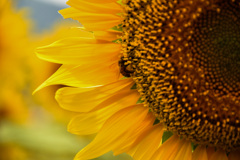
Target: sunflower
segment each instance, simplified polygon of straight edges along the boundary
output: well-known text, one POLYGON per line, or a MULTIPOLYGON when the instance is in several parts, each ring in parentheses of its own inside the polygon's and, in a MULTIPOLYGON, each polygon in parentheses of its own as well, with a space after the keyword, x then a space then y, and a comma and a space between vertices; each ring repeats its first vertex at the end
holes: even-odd
POLYGON ((26 10, 18 10, 14 9, 12 1, 6 0, 1 0, 0 5, 0 89, 0 121, 3 119, 8 119, 15 122, 20 123, 25 122, 28 116, 28 110, 24 101, 24 96, 21 92, 25 89, 27 75, 25 71, 26 66, 25 61, 26 56, 29 52, 28 47, 29 47, 28 40, 28 29, 31 24, 29 20, 26 16, 26 10))
POLYGON ((66 3, 71 7, 60 11, 64 18, 72 18, 82 23, 85 28, 75 28, 75 36, 59 40, 47 46, 38 48, 37 53, 40 58, 63 65, 37 89, 54 84, 61 84, 67 86, 56 91, 56 98, 61 108, 80 113, 69 122, 68 129, 71 133, 82 135, 97 133, 95 139, 75 156, 76 160, 92 159, 112 150, 115 155, 126 152, 137 160, 192 160, 239 160, 240 136, 240 75, 240 26, 240 2, 236 0, 197 0, 193 1, 187 0, 126 0, 122 1, 110 0, 70 0, 66 3))

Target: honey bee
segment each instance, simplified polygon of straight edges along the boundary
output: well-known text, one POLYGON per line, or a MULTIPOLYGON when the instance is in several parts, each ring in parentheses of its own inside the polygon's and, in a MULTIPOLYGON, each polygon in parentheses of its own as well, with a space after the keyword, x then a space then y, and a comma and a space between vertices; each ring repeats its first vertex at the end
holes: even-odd
POLYGON ((131 77, 131 74, 134 72, 132 66, 130 64, 126 65, 125 64, 126 61, 125 61, 121 58, 119 62, 120 72, 123 76, 127 77, 131 77))

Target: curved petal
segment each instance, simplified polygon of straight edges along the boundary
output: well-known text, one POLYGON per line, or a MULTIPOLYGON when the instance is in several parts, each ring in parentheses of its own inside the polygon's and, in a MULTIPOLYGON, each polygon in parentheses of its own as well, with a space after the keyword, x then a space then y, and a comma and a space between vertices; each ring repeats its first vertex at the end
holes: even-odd
POLYGON ((208 147, 206 151, 207 151, 207 154, 209 160, 210 158, 215 152, 215 147, 208 147))
POLYGON ((83 24, 86 29, 90 31, 94 31, 107 30, 121 23, 122 18, 120 16, 113 14, 108 14, 104 13, 100 14, 98 13, 82 12, 74 8, 70 7, 59 11, 60 14, 65 18, 71 18, 75 20, 77 20, 82 24, 83 24))
POLYGON ((134 105, 136 106, 129 107, 121 110, 108 119, 93 141, 76 155, 75 160, 90 159, 96 158, 97 157, 109 151, 119 145, 122 141, 126 139, 134 133, 136 128, 145 118, 148 112, 148 109, 147 109, 141 105, 134 105))
POLYGON ((210 160, 228 160, 228 158, 225 152, 226 151, 221 150, 217 150, 219 151, 214 152, 209 159, 210 160))
POLYGON ((85 65, 76 65, 78 66, 72 65, 63 65, 50 77, 37 88, 34 93, 43 88, 47 86, 54 85, 59 85, 57 84, 63 85, 77 87, 88 87, 102 85, 108 84, 118 80, 120 76, 119 68, 118 63, 110 64, 104 63, 106 64, 85 65))
POLYGON ((134 148, 129 151, 129 154, 136 160, 151 160, 151 158, 156 151, 159 147, 161 143, 162 137, 164 131, 164 127, 163 124, 160 124, 153 126, 151 129, 140 136, 139 137, 135 143, 137 142, 137 144, 134 148))
POLYGON ((77 0, 80 1, 85 1, 93 3, 107 3, 116 2, 118 0, 100 0, 102 1, 96 0, 77 0))
POLYGON ((174 135, 170 138, 160 146, 160 147, 155 153, 151 159, 156 160, 162 159, 165 160, 177 160, 182 159, 187 160, 191 160, 192 158, 191 144, 190 142, 183 139, 182 140, 176 135, 174 135))
POLYGON ((182 146, 181 147, 180 145, 181 149, 180 148, 176 156, 171 156, 170 160, 172 159, 173 160, 177 160, 181 159, 188 160, 192 160, 192 150, 190 141, 185 140, 181 140, 184 141, 182 146))
POLYGON ((151 112, 148 112, 147 116, 145 118, 142 122, 138 124, 138 126, 136 125, 137 128, 135 129, 133 134, 126 139, 121 141, 121 143, 113 149, 114 153, 114 155, 117 155, 126 152, 130 152, 130 150, 134 150, 134 148, 137 144, 138 145, 140 139, 139 138, 139 137, 143 137, 144 134, 153 128, 153 124, 155 120, 155 118, 151 112))
POLYGON ((44 60, 62 64, 77 64, 77 65, 93 63, 105 62, 110 60, 117 61, 119 57, 120 51, 120 44, 113 43, 108 41, 99 41, 94 38, 70 37, 72 38, 68 38, 57 41, 47 46, 45 46, 37 48, 36 52, 39 58, 43 59, 44 60))
POLYGON ((84 0, 70 0, 66 3, 70 6, 74 8, 79 10, 81 12, 91 13, 106 14, 115 14, 120 13, 122 12, 122 8, 119 4, 115 2, 116 3, 108 3, 102 4, 91 2, 84 0))
POLYGON ((106 101, 107 99, 121 91, 129 91, 131 87, 132 87, 134 83, 132 79, 124 79, 112 83, 107 85, 97 87, 85 88, 75 88, 67 87, 59 89, 56 94, 56 98, 60 106, 65 109, 72 111, 79 112, 88 112, 92 110, 97 107, 99 108, 97 109, 105 107, 110 104, 114 102, 111 100, 106 101))
POLYGON ((207 151, 206 150, 206 146, 202 145, 198 145, 200 146, 196 146, 198 147, 194 150, 193 155, 193 160, 208 160, 207 151))
POLYGON ((101 39, 111 41, 118 39, 122 34, 122 32, 113 30, 108 30, 110 31, 94 31, 94 35, 96 38, 97 39, 101 39))
POLYGON ((229 156, 228 157, 229 160, 239 160, 240 154, 240 149, 238 149, 238 150, 230 152, 229 156))
POLYGON ((104 108, 90 112, 84 113, 82 113, 73 118, 70 122, 68 126, 68 131, 74 134, 83 135, 92 134, 98 132, 99 130, 107 119, 118 111, 129 106, 136 104, 136 103, 140 96, 138 92, 135 90, 129 90, 127 93, 125 92, 120 93, 110 98, 109 99, 114 102, 104 108), (117 99, 114 97, 118 97, 117 99))

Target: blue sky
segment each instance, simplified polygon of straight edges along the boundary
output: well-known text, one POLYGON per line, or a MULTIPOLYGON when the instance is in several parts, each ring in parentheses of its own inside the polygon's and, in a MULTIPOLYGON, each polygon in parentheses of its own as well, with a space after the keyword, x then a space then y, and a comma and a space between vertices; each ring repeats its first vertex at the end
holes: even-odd
POLYGON ((28 8, 29 10, 29 15, 32 20, 33 20, 35 25, 33 29, 34 32, 41 32, 48 29, 51 29, 52 25, 64 20, 63 19, 62 17, 58 12, 59 10, 69 7, 66 3, 67 0, 18 0, 18 8, 28 8))
POLYGON ((48 3, 60 6, 65 6, 67 0, 36 0, 38 1, 46 3, 48 3))

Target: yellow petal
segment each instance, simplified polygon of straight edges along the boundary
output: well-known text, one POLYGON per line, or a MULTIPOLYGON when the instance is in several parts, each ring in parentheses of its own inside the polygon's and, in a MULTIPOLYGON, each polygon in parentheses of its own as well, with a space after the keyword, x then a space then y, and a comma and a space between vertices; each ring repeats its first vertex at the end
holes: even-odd
POLYGON ((193 160, 208 160, 207 151, 206 150, 206 146, 202 145, 200 145, 194 150, 193 155, 193 160))
POLYGON ((155 118, 151 112, 150 111, 142 122, 135 125, 136 129, 133 129, 134 134, 133 132, 127 139, 121 141, 113 150, 114 151, 114 155, 117 155, 126 152, 130 152, 131 149, 132 151, 134 147, 139 143, 140 137, 143 137, 146 132, 150 130, 153 126, 154 120, 155 122, 156 116, 155 118))
POLYGON ((91 32, 85 30, 84 27, 71 27, 67 30, 67 34, 62 37, 67 38, 64 36, 71 37, 79 37, 83 38, 92 39, 94 38, 94 34, 91 32))
POLYGON ((77 20, 82 24, 83 24, 86 29, 90 31, 96 31, 107 30, 121 23, 122 18, 120 16, 112 14, 103 14, 95 13, 81 12, 78 10, 74 8, 70 7, 71 8, 67 8, 60 11, 58 12, 65 18, 71 18, 75 20, 77 20))
POLYGON ((60 106, 65 109, 72 111, 81 112, 88 112, 96 107, 100 108, 101 106, 102 108, 114 102, 111 101, 103 102, 120 91, 129 91, 131 87, 132 87, 134 83, 132 79, 128 78, 129 79, 125 79, 117 81, 107 85, 95 87, 87 88, 75 88, 67 87, 59 89, 56 94, 56 98, 60 106))
POLYGON ((152 126, 151 129, 146 132, 139 137, 135 143, 138 142, 138 144, 130 151, 130 155, 136 160, 151 160, 151 158, 158 148, 160 146, 164 129, 164 128, 163 124, 157 124, 159 125, 152 126))
POLYGON ((107 31, 94 31, 94 35, 96 38, 97 39, 101 39, 111 41, 118 39, 119 39, 120 35, 121 37, 122 32, 111 30, 107 31))
POLYGON ((70 0, 66 3, 70 6, 74 8, 79 10, 79 12, 91 13, 106 14, 115 14, 120 13, 122 12, 122 8, 119 4, 115 2, 116 3, 110 3, 100 4, 87 1, 83 0, 82 1, 76 0, 70 0))
POLYGON ((107 3, 116 2, 118 0, 100 0, 102 1, 98 0, 77 0, 80 1, 85 1, 93 3, 107 3))
POLYGON ((228 160, 239 160, 240 154, 240 149, 238 149, 238 150, 230 152, 229 157, 228 155, 228 160))
POLYGON ((92 134, 98 132, 99 130, 107 119, 118 111, 129 106, 136 104, 136 103, 140 96, 138 92, 135 90, 130 90, 127 92, 122 92, 114 96, 109 98, 108 101, 112 101, 112 104, 110 104, 104 108, 90 112, 84 113, 82 113, 78 115, 72 119, 68 126, 68 131, 74 134, 83 135, 92 134))
POLYGON ((207 150, 207 154, 209 160, 210 158, 215 152, 215 147, 208 147, 207 150))
POLYGON ((149 110, 145 108, 141 105, 137 105, 135 106, 129 107, 122 110, 121 110, 108 119, 93 141, 76 155, 75 160, 92 159, 98 157, 103 154, 111 150, 117 146, 123 140, 127 138, 133 134, 136 124, 138 124, 142 122, 146 116, 149 110))
POLYGON ((171 156, 170 160, 178 160, 182 159, 187 160, 192 160, 192 149, 190 141, 182 139, 184 140, 181 141, 184 141, 182 145, 180 147, 179 151, 178 151, 176 156, 171 156))
POLYGON ((210 160, 228 160, 228 158, 225 152, 226 151, 221 150, 217 150, 219 151, 214 152, 209 159, 210 160))
POLYGON ((187 160, 191 160, 192 157, 191 144, 190 142, 185 140, 181 140, 177 135, 174 135, 170 138, 160 146, 160 147, 155 153, 151 159, 154 160, 162 160, 160 159, 167 160, 178 160, 182 159, 187 160))
POLYGON ((72 65, 63 65, 50 77, 35 90, 35 92, 47 86, 59 84, 62 85, 77 87, 88 87, 102 85, 114 82, 114 81, 118 80, 120 75, 119 70, 118 63, 110 64, 104 63, 106 64, 84 65, 76 65, 78 66, 72 65))
POLYGON ((96 41, 96 39, 90 38, 72 37, 74 38, 68 38, 57 41, 47 46, 37 48, 36 52, 39 58, 56 63, 69 64, 79 64, 77 65, 93 63, 105 62, 111 60, 117 60, 120 52, 120 44, 118 44, 106 41, 96 41))

